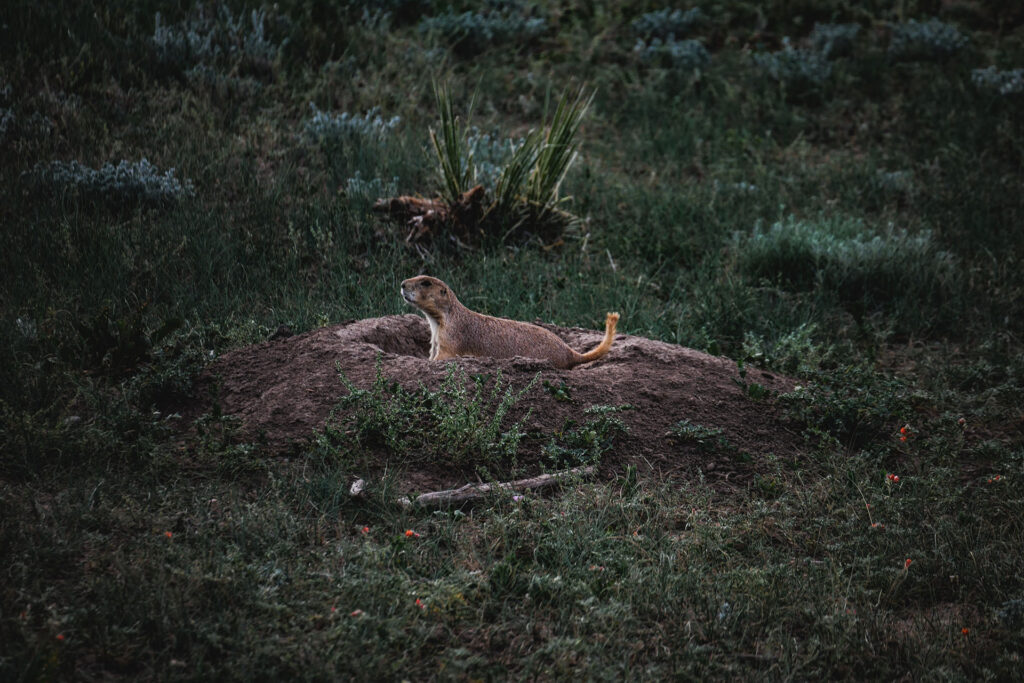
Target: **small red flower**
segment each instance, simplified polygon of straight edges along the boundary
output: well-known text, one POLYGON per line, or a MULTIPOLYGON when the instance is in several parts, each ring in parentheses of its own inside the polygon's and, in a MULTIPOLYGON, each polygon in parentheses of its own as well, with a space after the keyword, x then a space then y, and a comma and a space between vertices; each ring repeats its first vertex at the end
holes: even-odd
POLYGON ((969 634, 969 628, 965 627, 964 626, 961 630, 961 632, 964 636, 968 636, 969 634))
POLYGON ((898 483, 900 480, 899 476, 891 473, 888 473, 886 476, 888 480, 894 483, 898 483))
POLYGON ((909 570, 909 568, 913 560, 910 558, 905 559, 904 568, 905 571, 909 570))
POLYGON ((415 605, 421 609, 425 610, 426 609, 426 605, 421 599, 417 598, 415 602, 415 605))
POLYGON ((875 522, 871 524, 871 528, 880 529, 884 529, 885 527, 884 523, 879 522, 875 522))
POLYGON ((959 426, 963 428, 964 427, 966 426, 966 420, 964 417, 960 417, 957 422, 959 426))
POLYGON ((405 536, 408 537, 415 538, 419 538, 420 534, 416 532, 411 529, 407 529, 405 532, 405 536))
POLYGON ((999 481, 1001 479, 1001 475, 997 475, 994 477, 994 481, 999 481))
POLYGON ((56 635, 56 639, 59 641, 63 641, 66 639, 65 638, 64 634, 60 633, 56 635))
POLYGON ((900 441, 902 442, 906 442, 907 441, 907 437, 908 436, 904 435, 900 437, 900 441))
POLYGON ((367 526, 363 526, 361 529, 361 533, 366 534, 368 534, 370 530, 371 529, 367 526))
POLYGON ((330 609, 331 613, 335 613, 336 611, 336 606, 332 606, 330 609))
POLYGON ((355 609, 357 610, 353 610, 350 614, 351 617, 357 617, 361 616, 364 612, 360 609, 355 609))
POLYGON ((165 531, 164 533, 165 537, 170 538, 172 538, 173 535, 171 531, 165 531))
POLYGON ((901 430, 899 430, 902 435, 906 435, 908 432, 908 428, 905 424, 904 426, 899 429, 901 430))

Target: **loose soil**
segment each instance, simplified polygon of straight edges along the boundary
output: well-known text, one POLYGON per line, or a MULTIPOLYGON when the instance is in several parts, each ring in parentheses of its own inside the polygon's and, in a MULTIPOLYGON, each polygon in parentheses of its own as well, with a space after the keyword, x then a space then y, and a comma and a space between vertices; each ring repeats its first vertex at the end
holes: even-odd
MULTIPOLYGON (((629 427, 600 464, 605 477, 621 473, 630 464, 662 476, 694 478, 703 474, 715 487, 745 486, 755 473, 769 471, 770 453, 785 459, 794 455, 800 441, 795 428, 785 422, 772 398, 753 400, 742 388, 736 363, 684 347, 619 333, 610 354, 599 360, 568 370, 553 369, 547 362, 530 359, 459 358, 467 376, 498 373, 516 389, 526 386, 540 373, 537 383, 518 403, 508 422, 528 414, 524 429, 550 434, 563 428, 567 420, 586 421, 585 409, 593 405, 630 405, 634 408, 615 414, 629 427), (710 429, 721 429, 734 449, 710 450, 668 436, 670 428, 683 419, 710 429), (552 386, 567 385, 571 401, 558 400, 543 384, 546 379, 552 386)), ((225 414, 239 417, 244 438, 265 444, 272 453, 294 451, 321 429, 346 390, 339 378, 339 369, 359 388, 372 386, 379 357, 383 374, 404 386, 436 388, 446 375, 446 361, 428 361, 429 328, 421 316, 412 314, 351 321, 229 352, 212 364, 201 382, 225 414)), ((420 491, 458 486, 475 477, 440 461, 403 474, 402 487, 420 491)), ((586 351, 601 342, 601 332, 541 324, 578 350, 586 351)), ((760 384, 775 394, 793 390, 793 380, 751 368, 744 381, 760 384)), ((539 472, 541 465, 537 452, 521 454, 519 464, 539 472)), ((211 406, 205 401, 188 412, 196 415, 211 406)), ((380 467, 395 467, 382 453, 380 467)))

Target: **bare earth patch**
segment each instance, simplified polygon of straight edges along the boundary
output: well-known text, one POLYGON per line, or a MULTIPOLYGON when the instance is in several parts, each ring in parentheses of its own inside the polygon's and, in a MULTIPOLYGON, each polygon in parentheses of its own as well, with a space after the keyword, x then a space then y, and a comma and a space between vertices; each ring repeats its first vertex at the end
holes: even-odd
MULTIPOLYGON (((767 471, 769 454, 787 458, 795 454, 800 437, 783 419, 773 400, 754 400, 743 391, 735 362, 669 343, 620 334, 607 357, 569 370, 556 370, 546 362, 529 359, 460 358, 458 362, 468 375, 502 372, 503 380, 518 389, 527 385, 539 372, 541 376, 534 388, 521 398, 510 420, 530 412, 525 428, 549 434, 562 428, 568 419, 585 422, 584 410, 593 405, 631 404, 634 408, 616 414, 629 428, 602 462, 602 472, 611 476, 633 463, 642 471, 677 477, 696 477, 700 469, 712 484, 728 488, 746 483, 754 473, 767 471), (719 429, 734 448, 729 452, 707 452, 695 444, 668 437, 670 428, 681 420, 710 429, 719 429), (545 379, 555 386, 567 384, 572 401, 559 401, 542 386, 545 379)), ((338 377, 339 368, 357 387, 369 387, 374 381, 378 355, 385 375, 405 386, 436 388, 445 376, 446 362, 427 360, 429 331, 424 318, 411 314, 352 321, 226 353, 211 366, 203 381, 225 414, 239 417, 245 438, 265 443, 274 452, 284 452, 309 439, 347 392, 338 377)), ((404 476, 406 486, 419 490, 465 484, 468 475, 436 462, 436 466, 404 476)), ((597 345, 601 332, 543 325, 581 352, 597 345)), ((795 383, 790 379, 751 368, 744 380, 778 393, 791 391, 795 383)), ((519 463, 530 462, 529 453, 519 463)))

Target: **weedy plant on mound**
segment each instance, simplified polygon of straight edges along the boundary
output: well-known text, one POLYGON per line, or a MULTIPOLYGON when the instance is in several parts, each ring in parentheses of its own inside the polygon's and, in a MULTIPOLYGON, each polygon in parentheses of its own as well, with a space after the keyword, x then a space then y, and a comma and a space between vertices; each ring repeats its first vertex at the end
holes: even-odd
POLYGON ((540 128, 530 130, 522 139, 508 141, 505 155, 500 154, 502 143, 481 145, 479 130, 469 123, 472 113, 472 101, 464 122, 456 113, 454 103, 446 86, 435 86, 435 97, 440 117, 439 128, 430 130, 430 140, 437 162, 437 171, 443 189, 440 199, 426 200, 416 197, 400 197, 382 200, 376 206, 394 218, 403 220, 409 229, 407 242, 449 237, 461 244, 480 245, 539 238, 545 241, 555 240, 579 218, 562 208, 568 198, 560 197, 561 185, 578 155, 580 126, 594 96, 581 89, 574 94, 567 91, 561 96, 549 122, 540 128), (488 188, 483 182, 494 182, 488 188))
POLYGON ((350 393, 341 400, 323 432, 317 435, 313 450, 326 454, 337 452, 344 457, 376 450, 398 459, 390 465, 428 464, 470 469, 474 467, 502 471, 513 470, 523 433, 522 427, 530 412, 509 425, 505 423, 510 411, 522 397, 533 389, 540 374, 519 390, 503 382, 500 370, 493 378, 489 375, 466 376, 465 371, 455 363, 448 363, 444 379, 435 391, 422 385, 409 390, 386 376, 378 358, 375 380, 369 388, 359 389, 341 372, 340 379, 350 393))

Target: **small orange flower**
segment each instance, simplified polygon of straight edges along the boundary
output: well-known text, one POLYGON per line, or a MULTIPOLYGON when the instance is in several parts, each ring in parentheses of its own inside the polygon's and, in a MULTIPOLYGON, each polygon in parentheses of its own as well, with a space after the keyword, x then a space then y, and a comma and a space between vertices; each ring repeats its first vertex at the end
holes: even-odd
POLYGON ((875 522, 871 524, 871 528, 882 529, 886 528, 884 524, 880 522, 875 522))
POLYGON ((905 424, 904 426, 900 428, 900 434, 905 435, 908 433, 908 428, 905 424))
POLYGON ((907 441, 907 437, 908 436, 904 435, 900 437, 900 441, 902 442, 906 442, 907 441))
POLYGON ((905 571, 909 570, 909 568, 913 560, 910 558, 905 559, 904 568, 905 571))
POLYGON ((416 532, 411 529, 407 529, 405 532, 405 536, 408 537, 415 538, 419 538, 420 534, 416 532))
POLYGON ((165 531, 164 533, 165 537, 170 538, 172 538, 173 535, 171 531, 165 531))
POLYGON ((365 534, 369 533, 370 529, 368 526, 363 526, 361 529, 361 533, 365 534))
POLYGON ((961 633, 965 636, 969 635, 969 628, 965 627, 964 626, 961 630, 961 633))

